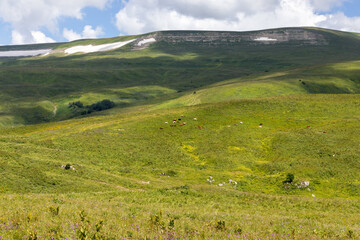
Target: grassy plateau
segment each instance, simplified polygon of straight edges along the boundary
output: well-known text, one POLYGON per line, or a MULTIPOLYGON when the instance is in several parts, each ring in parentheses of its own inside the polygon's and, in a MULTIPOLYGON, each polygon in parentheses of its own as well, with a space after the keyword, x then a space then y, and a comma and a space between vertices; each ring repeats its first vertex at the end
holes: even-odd
POLYGON ((208 36, 228 33, 172 31, 108 39, 86 40, 48 45, 35 45, 0 47, 0 51, 52 48, 53 52, 46 57, 2 58, 0 64, 0 239, 255 239, 360 239, 360 55, 360 38, 357 34, 314 28, 293 28, 244 33, 231 33, 229 37, 221 40, 209 40, 208 36), (62 51, 69 47, 91 44, 95 45, 135 39, 145 39, 154 36, 158 41, 142 49, 136 49, 136 42, 112 51, 67 55, 62 51), (235 36, 267 34, 285 34, 297 30, 307 36, 316 36, 316 40, 298 39, 275 43, 261 43, 254 41, 229 41, 235 36), (105 99, 113 101, 116 106, 108 110, 83 113, 85 107, 70 107, 69 103, 80 102, 87 107, 105 99), (194 34, 199 41, 189 41, 194 34))

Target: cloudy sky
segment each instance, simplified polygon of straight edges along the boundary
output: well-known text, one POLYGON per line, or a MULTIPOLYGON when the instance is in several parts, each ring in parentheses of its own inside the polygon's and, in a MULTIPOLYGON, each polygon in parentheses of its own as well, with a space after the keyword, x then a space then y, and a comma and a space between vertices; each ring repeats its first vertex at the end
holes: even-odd
POLYGON ((315 26, 348 31, 360 32, 360 0, 0 0, 0 45, 68 41, 84 38, 97 38, 144 33, 159 30, 224 30, 241 31, 294 26, 315 26))

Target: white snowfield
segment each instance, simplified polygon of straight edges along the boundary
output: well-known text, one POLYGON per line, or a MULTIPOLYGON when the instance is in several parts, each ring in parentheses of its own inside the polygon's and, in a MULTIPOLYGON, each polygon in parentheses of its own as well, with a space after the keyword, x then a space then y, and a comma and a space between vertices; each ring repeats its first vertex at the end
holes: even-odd
POLYGON ((268 37, 260 37, 256 39, 253 40, 256 41, 277 41, 277 39, 273 39, 268 37))
POLYGON ((106 51, 113 50, 119 48, 128 44, 136 40, 137 39, 135 39, 127 41, 107 44, 95 45, 85 45, 75 46, 64 50, 64 52, 67 54, 82 53, 89 53, 106 51))
POLYGON ((145 39, 138 42, 137 45, 140 46, 141 46, 148 43, 156 42, 156 39, 154 38, 148 38, 150 39, 145 39))
POLYGON ((0 51, 0 57, 18 57, 35 56, 42 55, 50 53, 52 49, 41 49, 37 50, 25 50, 7 51, 0 51))

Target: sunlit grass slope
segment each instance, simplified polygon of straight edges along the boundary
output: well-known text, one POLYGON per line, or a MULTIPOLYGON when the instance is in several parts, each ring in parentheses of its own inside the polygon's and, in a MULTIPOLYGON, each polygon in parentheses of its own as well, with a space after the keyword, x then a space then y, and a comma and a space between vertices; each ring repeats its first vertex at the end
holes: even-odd
POLYGON ((155 108, 167 108, 183 106, 190 106, 205 103, 218 102, 239 99, 243 99, 278 96, 284 95, 305 94, 320 94, 331 93, 333 94, 346 93, 350 94, 359 93, 360 89, 360 61, 349 62, 309 67, 286 71, 282 71, 270 74, 260 75, 261 76, 252 75, 248 77, 238 78, 221 82, 193 91, 187 93, 180 97, 167 101, 153 107, 155 108))
POLYGON ((84 229, 90 234, 95 234, 96 225, 103 219, 104 225, 98 236, 118 239, 122 237, 146 238, 167 238, 170 233, 183 238, 279 238, 294 237, 298 239, 359 236, 357 225, 359 204, 359 137, 360 95, 300 95, 240 100, 155 111, 144 108, 116 114, 107 114, 79 119, 2 130, 0 140, 0 187, 1 191, 0 232, 6 239, 28 237, 35 234, 40 237, 78 238, 84 229), (293 184, 283 183, 289 173, 295 176, 293 184), (66 170, 60 167, 70 163, 76 170, 66 170), (81 221, 84 214, 80 215, 81 210, 86 210, 86 220, 81 221), (216 180, 212 183, 208 183, 209 176, 216 180), (229 179, 238 182, 229 184, 229 179), (169 221, 176 221, 174 227, 169 221), (221 221, 227 223, 223 228, 221 221))
POLYGON ((144 188, 142 181, 152 181, 152 185, 146 187, 157 188, 167 186, 175 186, 179 181, 185 184, 207 184, 206 179, 210 174, 220 183, 233 179, 239 182, 235 189, 250 192, 304 195, 309 196, 313 194, 324 197, 350 197, 359 195, 359 169, 357 140, 359 111, 358 107, 360 103, 358 95, 333 95, 313 96, 301 95, 301 96, 235 101, 175 109, 105 115, 55 123, 3 130, 0 143, 3 173, 1 184, 5 192, 59 193, 88 191, 95 192, 118 185, 128 188, 144 188), (300 189, 287 190, 283 188, 286 173, 293 173, 298 181, 312 181, 311 192, 300 189), (68 163, 74 165, 77 171, 65 171, 59 167, 68 163), (184 126, 171 123, 174 118, 181 118, 181 123, 186 122, 184 126), (170 177, 161 177, 160 173, 171 173, 170 177))

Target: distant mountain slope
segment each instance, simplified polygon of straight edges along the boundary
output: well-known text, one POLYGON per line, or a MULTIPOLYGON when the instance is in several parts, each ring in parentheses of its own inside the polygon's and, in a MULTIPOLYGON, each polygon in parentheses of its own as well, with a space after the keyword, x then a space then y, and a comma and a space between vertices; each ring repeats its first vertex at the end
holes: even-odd
MULTIPOLYGON (((164 100, 175 99, 195 91, 204 91, 208 88, 220 94, 222 88, 217 89, 216 83, 231 81, 242 88, 242 93, 233 95, 231 99, 256 97, 266 95, 270 96, 306 93, 359 93, 359 80, 357 76, 360 45, 360 40, 357 34, 314 28, 284 28, 250 32, 171 31, 156 32, 137 36, 129 36, 106 39, 81 40, 68 43, 64 43, 18 46, 1 46, 0 51, 39 49, 51 48, 52 52, 45 57, 3 58, 0 62, 0 125, 8 126, 67 119, 79 115, 68 108, 69 102, 82 101, 86 104, 91 104, 104 99, 111 99, 119 108, 153 102, 168 104, 164 100), (113 50, 83 54, 79 52, 66 55, 65 50, 74 47, 118 43, 132 40, 132 42, 113 50), (342 68, 334 68, 331 64, 343 63, 335 66, 347 67, 347 62, 354 69, 345 74, 342 68), (299 82, 302 78, 305 84, 299 82)), ((222 101, 230 98, 218 97, 216 101, 222 101)), ((201 100, 192 103, 205 102, 201 100)))

